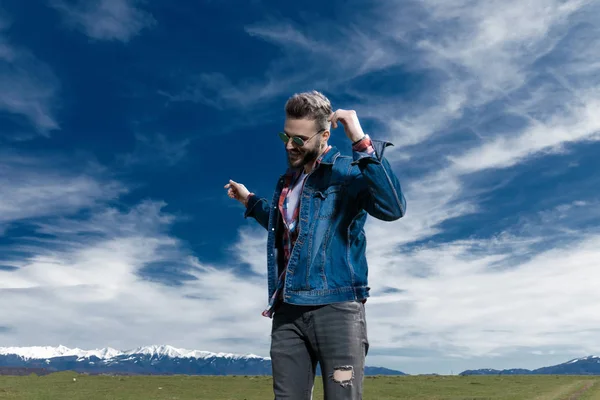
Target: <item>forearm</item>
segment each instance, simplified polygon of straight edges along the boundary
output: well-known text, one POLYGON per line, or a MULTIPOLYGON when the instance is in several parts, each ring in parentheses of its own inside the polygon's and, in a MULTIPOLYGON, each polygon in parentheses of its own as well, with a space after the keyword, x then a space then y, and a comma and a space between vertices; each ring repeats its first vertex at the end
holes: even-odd
POLYGON ((373 140, 367 137, 353 145, 353 164, 358 165, 361 172, 359 179, 361 188, 360 192, 361 202, 365 210, 376 218, 389 221, 399 219, 405 215, 406 207, 406 201, 399 180, 387 160, 383 155, 385 147, 393 144, 388 142, 373 140))
POLYGON ((245 218, 251 217, 255 219, 258 223, 266 229, 268 229, 269 215, 269 206, 267 200, 259 197, 251 193, 246 201, 246 208, 244 214, 245 218))

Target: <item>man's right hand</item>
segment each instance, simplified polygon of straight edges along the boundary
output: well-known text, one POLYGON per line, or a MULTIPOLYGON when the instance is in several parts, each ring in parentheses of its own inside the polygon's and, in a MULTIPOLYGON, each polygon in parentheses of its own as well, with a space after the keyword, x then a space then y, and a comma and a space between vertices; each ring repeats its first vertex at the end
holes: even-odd
POLYGON ((224 188, 229 189, 227 193, 229 197, 237 200, 243 204, 246 205, 248 199, 251 193, 248 190, 243 184, 230 180, 229 183, 224 186, 224 188))

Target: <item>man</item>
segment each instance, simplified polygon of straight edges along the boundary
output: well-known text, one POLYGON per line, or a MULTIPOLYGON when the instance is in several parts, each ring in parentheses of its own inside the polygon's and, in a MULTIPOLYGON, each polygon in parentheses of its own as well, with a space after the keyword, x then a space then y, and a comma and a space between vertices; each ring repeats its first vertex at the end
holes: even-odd
POLYGON ((372 139, 364 133, 355 111, 340 109, 333 113, 329 100, 318 91, 294 94, 286 103, 284 131, 279 135, 285 144, 289 168, 280 178, 271 202, 252 193, 242 184, 231 180, 225 185, 229 196, 245 205, 245 218, 252 217, 268 231, 267 249, 269 306, 262 315, 272 318, 271 353, 275 399, 311 399, 316 367, 319 362, 323 377, 325 399, 362 399, 364 364, 369 345, 366 326, 364 305, 369 293, 367 278, 368 270, 365 254, 366 240, 363 228, 368 214, 383 221, 394 221, 405 215, 406 202, 398 180, 384 156, 384 149, 392 143, 372 139), (352 145, 352 156, 344 156, 328 143, 331 127, 336 128, 342 123, 346 135, 352 145))

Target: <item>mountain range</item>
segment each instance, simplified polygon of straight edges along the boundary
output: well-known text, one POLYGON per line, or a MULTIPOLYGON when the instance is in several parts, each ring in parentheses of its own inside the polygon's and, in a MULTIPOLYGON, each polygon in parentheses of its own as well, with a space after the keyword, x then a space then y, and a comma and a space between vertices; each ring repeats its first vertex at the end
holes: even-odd
POLYGON ((555 375, 600 375, 600 356, 588 356, 586 357, 573 359, 564 363, 552 366, 544 367, 532 370, 526 369, 506 369, 502 370, 490 369, 466 370, 458 375, 535 375, 546 374, 555 375))
MULTIPOLYGON (((69 370, 82 373, 99 374, 163 375, 177 374, 198 375, 271 375, 271 360, 267 357, 262 357, 252 354, 243 355, 227 353, 215 353, 204 351, 179 349, 168 345, 153 345, 125 351, 108 348, 91 350, 73 349, 64 346, 52 347, 0 347, 0 374, 22 375, 32 373, 41 374, 69 370)), ((539 374, 600 375, 600 356, 589 356, 570 360, 561 364, 531 370, 527 369, 480 369, 463 371, 458 375, 526 375, 539 374)), ((374 366, 366 366, 365 375, 408 375, 400 371, 374 366)))
MULTIPOLYGON (((24 374, 35 370, 37 374, 71 370, 77 372, 95 374, 128 374, 145 375, 154 374, 159 375, 177 374, 200 375, 271 375, 271 358, 250 354, 244 355, 180 349, 167 345, 158 346, 154 345, 125 351, 108 348, 91 350, 73 349, 64 346, 52 347, 0 347, 0 374, 24 374)), ((368 375, 407 375, 403 372, 385 368, 367 366, 364 373, 368 375)))

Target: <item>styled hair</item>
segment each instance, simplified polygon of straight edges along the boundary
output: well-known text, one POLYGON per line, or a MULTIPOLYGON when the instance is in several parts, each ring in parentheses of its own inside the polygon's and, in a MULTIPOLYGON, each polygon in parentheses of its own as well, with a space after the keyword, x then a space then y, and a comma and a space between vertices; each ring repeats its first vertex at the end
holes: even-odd
POLYGON ((297 93, 288 99, 285 105, 285 109, 286 117, 293 119, 305 119, 314 120, 319 129, 329 129, 330 124, 327 120, 332 112, 332 107, 328 98, 321 93, 315 90, 309 92, 297 93))

